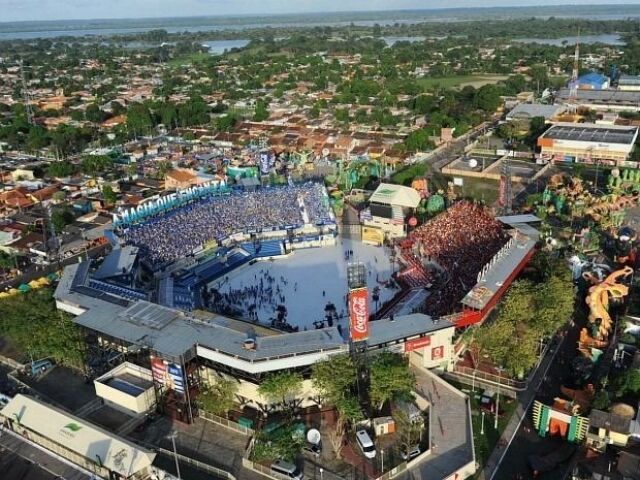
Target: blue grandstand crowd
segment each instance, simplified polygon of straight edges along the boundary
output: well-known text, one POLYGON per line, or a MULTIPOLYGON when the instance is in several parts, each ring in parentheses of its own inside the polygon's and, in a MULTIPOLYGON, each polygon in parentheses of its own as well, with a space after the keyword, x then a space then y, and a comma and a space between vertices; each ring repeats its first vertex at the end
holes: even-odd
POLYGON ((273 188, 265 188, 254 191, 233 192, 223 196, 213 196, 203 199, 124 230, 123 237, 126 243, 139 247, 140 258, 152 265, 160 265, 172 262, 191 253, 212 240, 220 241, 237 232, 250 232, 273 228, 298 227, 307 222, 313 224, 321 224, 331 221, 330 209, 322 185, 317 182, 273 188))

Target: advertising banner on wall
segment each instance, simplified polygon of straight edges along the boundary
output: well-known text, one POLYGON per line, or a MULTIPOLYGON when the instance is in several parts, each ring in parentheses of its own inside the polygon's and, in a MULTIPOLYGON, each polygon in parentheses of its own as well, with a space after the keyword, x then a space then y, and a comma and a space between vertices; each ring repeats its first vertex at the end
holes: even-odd
POLYGON ((431 359, 434 360, 442 360, 444 357, 444 346, 440 346, 438 347, 434 347, 431 352, 431 359))
POLYGON ((151 358, 151 366, 153 378, 156 384, 164 386, 166 381, 166 366, 163 360, 159 358, 151 358))
POLYGON ((404 351, 408 353, 415 350, 426 347, 431 345, 431 336, 426 336, 428 337, 423 337, 409 340, 405 342, 405 346, 404 351))
POLYGON ((369 319, 368 296, 367 287, 350 290, 349 295, 350 332, 351 339, 355 342, 366 340, 369 336, 369 327, 368 323, 369 319))
POLYGON ((168 368, 169 388, 176 391, 180 393, 184 393, 185 389, 183 371, 180 365, 172 363, 167 366, 168 368))

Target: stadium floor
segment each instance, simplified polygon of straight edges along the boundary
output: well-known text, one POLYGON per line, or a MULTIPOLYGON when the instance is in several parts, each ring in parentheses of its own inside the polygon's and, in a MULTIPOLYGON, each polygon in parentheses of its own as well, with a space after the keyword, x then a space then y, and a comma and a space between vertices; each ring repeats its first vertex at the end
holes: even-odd
MULTIPOLYGON (((274 285, 279 285, 285 298, 285 304, 288 310, 287 321, 301 330, 314 328, 313 322, 324 319, 324 310, 327 303, 332 302, 336 307, 338 315, 344 315, 340 322, 345 329, 349 323, 346 318, 347 272, 347 262, 345 258, 345 251, 350 249, 354 252, 352 261, 364 262, 369 272, 367 277, 371 313, 376 308, 372 298, 373 290, 376 285, 380 286, 379 306, 385 301, 390 299, 399 291, 378 284, 376 277, 382 282, 388 280, 392 273, 392 266, 384 248, 367 245, 360 242, 342 238, 335 246, 297 250, 292 255, 269 261, 262 261, 242 267, 228 275, 228 283, 223 279, 218 279, 208 285, 219 289, 222 294, 259 284, 261 272, 268 269, 269 275, 275 279, 274 285), (287 286, 281 280, 281 276, 287 280, 287 286)), ((264 323, 269 323, 269 319, 275 316, 274 307, 264 304, 258 310, 258 319, 264 323)))

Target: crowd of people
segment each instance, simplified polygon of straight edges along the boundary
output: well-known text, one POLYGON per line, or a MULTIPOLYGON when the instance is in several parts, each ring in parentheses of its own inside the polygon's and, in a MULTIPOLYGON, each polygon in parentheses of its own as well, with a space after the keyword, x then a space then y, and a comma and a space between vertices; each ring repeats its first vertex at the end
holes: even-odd
POLYGON ((212 240, 220 241, 237 232, 248 232, 277 227, 300 226, 307 220, 313 224, 330 221, 330 208, 322 185, 315 183, 260 189, 249 192, 234 192, 228 195, 208 197, 152 219, 144 223, 127 228, 122 235, 125 241, 140 248, 140 257, 153 265, 162 265, 176 260, 189 254, 212 240))
POLYGON ((437 316, 450 313, 469 290, 476 284, 478 272, 484 267, 508 240, 508 236, 498 221, 489 214, 484 206, 466 201, 462 201, 452 205, 449 209, 415 230, 411 235, 420 260, 428 265, 430 261, 441 267, 444 271, 439 285, 427 300, 426 313, 437 316))

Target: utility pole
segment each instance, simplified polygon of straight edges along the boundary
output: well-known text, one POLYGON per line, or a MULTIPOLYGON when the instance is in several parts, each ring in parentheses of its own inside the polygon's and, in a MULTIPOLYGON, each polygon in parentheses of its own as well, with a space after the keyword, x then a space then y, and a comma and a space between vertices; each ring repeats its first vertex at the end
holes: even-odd
POLYGON ((181 480, 181 477, 179 465, 175 440, 177 436, 177 431, 173 430, 169 436, 169 437, 172 441, 173 450, 176 469, 177 475, 178 480, 181 480))

